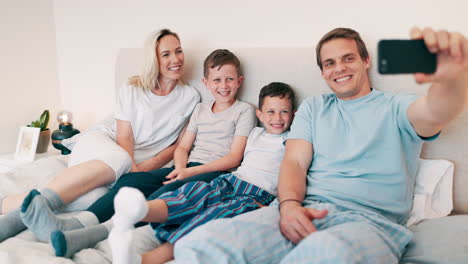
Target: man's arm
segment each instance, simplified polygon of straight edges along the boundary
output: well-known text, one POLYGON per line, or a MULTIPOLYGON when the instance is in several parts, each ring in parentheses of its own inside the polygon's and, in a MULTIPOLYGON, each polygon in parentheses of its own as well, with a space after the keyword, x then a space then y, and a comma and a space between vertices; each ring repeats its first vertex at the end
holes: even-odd
POLYGON ((462 35, 458 33, 443 31, 435 31, 429 28, 422 30, 414 27, 411 32, 412 39, 424 39, 426 45, 430 51, 437 54, 437 68, 435 73, 431 74, 418 73, 414 75, 417 83, 432 83, 427 95, 418 99, 409 106, 408 111, 408 118, 418 135, 425 137, 429 137, 434 135, 440 131, 446 124, 457 116, 464 108, 468 95, 468 40, 462 35))
POLYGON ((313 219, 325 217, 328 212, 325 210, 317 210, 310 208, 305 208, 301 205, 306 193, 306 178, 309 167, 312 161, 313 153, 313 145, 309 142, 305 140, 295 139, 291 139, 286 141, 286 151, 285 156, 281 164, 278 188, 278 194, 280 205, 279 207, 281 216, 280 221, 280 228, 283 235, 292 242, 296 244, 311 233, 317 230, 312 223, 313 219))

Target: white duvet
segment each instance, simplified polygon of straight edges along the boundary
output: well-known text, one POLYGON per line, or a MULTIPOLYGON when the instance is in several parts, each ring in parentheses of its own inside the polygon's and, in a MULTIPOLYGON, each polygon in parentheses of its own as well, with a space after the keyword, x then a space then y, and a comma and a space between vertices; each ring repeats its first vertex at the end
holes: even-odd
MULTIPOLYGON (((111 263, 112 257, 107 240, 101 242, 93 249, 86 249, 79 252, 71 259, 55 257, 54 251, 50 244, 37 241, 30 230, 25 230, 17 235, 0 243, 0 264, 77 264, 104 264, 111 263)), ((5 195, 25 192, 33 188, 40 188, 44 186, 58 173, 66 167, 67 160, 67 156, 55 156, 37 160, 32 163, 21 165, 10 171, 6 172, 0 173, 0 194, 5 195)), ((159 243, 154 236, 152 231, 149 226, 146 226, 135 230, 135 244, 137 251, 142 253, 157 247, 159 243)), ((66 209, 68 211, 74 211, 86 208, 96 199, 105 192, 105 189, 99 189, 71 203, 66 209)))
MULTIPOLYGON (((408 224, 413 224, 423 219, 443 216, 449 214, 452 208, 452 193, 453 163, 441 160, 421 161, 416 181, 415 198, 422 195, 424 202, 420 199, 415 199, 414 207, 408 224)), ((107 241, 100 242, 95 249, 86 249, 79 252, 71 259, 55 257, 53 249, 49 243, 38 242, 30 231, 26 230, 16 236, 6 240, 0 244, 0 264, 21 264, 26 263, 43 264, 79 263, 88 264, 101 263, 99 264, 111 263, 111 255, 107 241)), ((58 173, 66 167, 67 156, 55 156, 35 161, 31 163, 22 165, 10 171, 0 173, 0 195, 5 195, 25 192, 33 188, 40 188, 44 186, 58 173)), ((142 253, 155 248, 159 244, 149 226, 146 226, 135 230, 135 245, 138 252, 142 253)), ((66 211, 72 211, 82 210, 86 208, 106 191, 105 187, 91 192, 67 206, 66 211)))

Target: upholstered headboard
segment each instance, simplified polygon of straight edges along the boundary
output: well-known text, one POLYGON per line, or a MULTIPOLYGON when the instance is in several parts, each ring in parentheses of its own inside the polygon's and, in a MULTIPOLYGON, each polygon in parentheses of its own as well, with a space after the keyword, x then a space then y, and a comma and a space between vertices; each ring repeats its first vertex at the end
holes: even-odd
MULTIPOLYGON (((268 47, 230 48, 240 59, 245 77, 245 81, 240 92, 240 99, 247 102, 257 105, 259 90, 265 85, 273 81, 280 81, 290 84, 296 92, 300 103, 306 97, 331 92, 321 78, 320 71, 315 62, 314 46, 282 46, 268 47)), ((437 159, 446 159, 455 163, 454 191, 454 214, 468 214, 468 151, 468 106, 462 115, 455 120, 443 131, 438 140, 425 144, 421 156, 422 158, 437 159)), ((185 80, 198 89, 202 96, 202 100, 208 100, 211 96, 201 83, 203 62, 205 58, 212 50, 199 48, 201 49, 185 49, 185 80)), ((416 85, 410 75, 388 76, 377 75, 375 67, 371 67, 370 73, 373 87, 380 90, 397 91, 404 91, 422 95, 426 92, 427 86, 416 85)), ((142 49, 121 49, 116 61, 116 87, 120 87, 122 83, 126 81, 128 77, 139 73, 142 62, 142 49)))

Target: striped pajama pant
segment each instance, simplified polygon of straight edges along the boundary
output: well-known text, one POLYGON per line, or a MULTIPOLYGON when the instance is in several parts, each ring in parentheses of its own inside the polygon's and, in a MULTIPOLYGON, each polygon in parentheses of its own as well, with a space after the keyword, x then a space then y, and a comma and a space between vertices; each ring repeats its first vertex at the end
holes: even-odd
POLYGON ((295 246, 280 233, 279 223, 280 217, 276 201, 270 206, 229 219, 221 219, 213 221, 197 229, 176 244, 174 249, 175 263, 266 263, 281 263, 286 264, 295 263, 327 263, 334 264, 363 263, 378 264, 397 263, 404 252, 406 246, 412 238, 412 233, 404 227, 392 222, 380 215, 344 209, 328 203, 314 202, 309 202, 304 206, 319 209, 328 209, 329 213, 325 218, 312 221, 318 230, 311 234, 295 246))
POLYGON ((174 243, 197 227, 209 221, 219 218, 228 218, 257 209, 262 205, 267 205, 276 198, 264 190, 250 183, 243 181, 231 174, 223 174, 209 183, 200 181, 187 183, 175 191, 165 193, 158 197, 166 202, 168 209, 168 219, 164 224, 151 223, 158 239, 172 243, 174 243))

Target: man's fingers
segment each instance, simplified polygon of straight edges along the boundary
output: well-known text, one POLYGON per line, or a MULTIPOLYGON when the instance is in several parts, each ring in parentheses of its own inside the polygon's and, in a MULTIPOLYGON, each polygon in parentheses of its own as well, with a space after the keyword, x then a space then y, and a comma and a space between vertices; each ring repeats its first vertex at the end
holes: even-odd
POLYGON ((449 34, 449 45, 450 55, 456 58, 457 59, 462 59, 463 56, 462 53, 464 38, 460 33, 456 32, 449 34))
POLYGON ((309 215, 312 219, 319 219, 323 218, 328 214, 328 210, 327 209, 319 210, 312 208, 306 208, 309 215))
POLYGON ((289 240, 293 243, 296 244, 297 244, 304 238, 289 224, 281 224, 281 225, 280 229, 282 234, 289 240))
POLYGON ((444 30, 439 30, 441 31, 436 32, 437 44, 439 51, 448 51, 449 49, 449 35, 448 31, 444 30))
POLYGON ((423 38, 422 31, 417 27, 412 27, 410 31, 410 35, 411 39, 421 39, 423 38))
POLYGON ((438 46, 438 44, 436 34, 431 28, 425 28, 422 33, 423 35, 424 41, 426 45, 430 52, 435 53, 437 53, 439 49, 438 46))
POLYGON ((304 237, 310 234, 311 233, 316 231, 316 227, 315 226, 312 222, 313 218, 310 218, 310 215, 300 215, 302 216, 297 219, 298 223, 304 231, 300 233, 304 235, 304 237))
POLYGON ((290 212, 289 216, 284 216, 281 221, 280 225, 282 234, 292 242, 296 244, 306 237, 312 233, 318 231, 312 221, 315 219, 322 218, 327 215, 328 211, 326 210, 318 210, 311 208, 306 208, 300 207, 303 209, 290 212))
POLYGON ((414 75, 415 81, 419 84, 429 83, 433 82, 433 75, 431 74, 419 73, 415 73, 414 75))
POLYGON ((296 221, 291 224, 297 232, 301 236, 301 240, 302 239, 306 237, 310 234, 316 231, 316 229, 312 222, 308 217, 304 216, 297 218, 296 221))
POLYGON ((464 61, 466 67, 467 65, 468 67, 468 39, 466 38, 464 38, 462 42, 462 53, 463 51, 462 57, 464 61))

